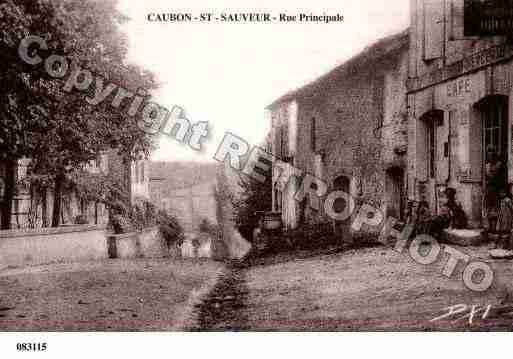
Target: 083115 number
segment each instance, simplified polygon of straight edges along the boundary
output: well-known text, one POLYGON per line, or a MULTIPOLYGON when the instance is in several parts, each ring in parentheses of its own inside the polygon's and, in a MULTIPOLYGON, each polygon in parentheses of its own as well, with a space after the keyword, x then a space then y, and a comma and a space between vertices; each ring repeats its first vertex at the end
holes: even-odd
POLYGON ((26 352, 43 352, 47 350, 47 343, 17 343, 17 351, 26 352))

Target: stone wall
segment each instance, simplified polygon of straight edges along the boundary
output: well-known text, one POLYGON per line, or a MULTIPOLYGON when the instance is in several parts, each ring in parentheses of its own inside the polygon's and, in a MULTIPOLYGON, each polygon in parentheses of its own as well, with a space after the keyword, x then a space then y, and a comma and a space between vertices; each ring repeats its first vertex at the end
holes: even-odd
POLYGON ((0 231, 0 270, 9 267, 20 267, 47 264, 58 262, 70 262, 100 260, 111 257, 120 258, 134 258, 138 257, 151 258, 161 258, 169 255, 169 251, 162 235, 157 227, 148 228, 140 232, 129 233, 120 235, 108 235, 104 227, 88 225, 81 226, 67 226, 55 228, 20 231, 0 231))
POLYGON ((21 231, 0 231, 0 269, 11 267, 20 267, 45 264, 57 262, 69 262, 95 260, 105 259, 108 257, 107 252, 107 245, 105 229, 102 227, 86 225, 82 226, 74 226, 44 229, 21 231))
POLYGON ((135 232, 116 235, 108 235, 109 257, 114 258, 135 258, 139 257, 148 258, 161 258, 169 256, 169 250, 163 237, 158 227, 146 228, 140 232, 135 232))
MULTIPOLYGON (((286 95, 285 103, 279 101, 270 107, 273 124, 272 135, 273 153, 280 158, 289 157, 294 165, 305 173, 312 174, 326 182, 330 191, 335 189, 336 182, 343 183, 345 188, 338 188, 349 192, 360 203, 364 202, 375 206, 386 212, 388 204, 396 199, 386 195, 387 187, 386 170, 391 167, 406 168, 407 132, 406 97, 405 85, 408 62, 408 33, 404 32, 378 42, 351 60, 292 95, 286 95), (290 102, 297 103, 297 133, 288 128, 295 123, 290 118, 290 102), (292 147, 290 134, 296 134, 296 143, 292 147)), ((301 218, 307 221, 329 221, 323 208, 318 211, 307 206, 299 206, 286 192, 283 196, 282 211, 285 223, 294 224, 301 218)), ((397 190, 402 195, 405 191, 404 186, 397 190)), ((276 197, 273 204, 276 210, 276 197)))

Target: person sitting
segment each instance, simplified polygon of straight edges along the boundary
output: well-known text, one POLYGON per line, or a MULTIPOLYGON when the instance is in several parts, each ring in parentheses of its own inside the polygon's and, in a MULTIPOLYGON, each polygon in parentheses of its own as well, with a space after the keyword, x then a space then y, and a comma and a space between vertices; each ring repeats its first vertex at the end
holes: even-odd
POLYGON ((442 205, 438 216, 435 216, 431 222, 430 229, 430 234, 437 239, 443 238, 444 230, 449 228, 458 229, 464 229, 468 227, 468 219, 461 205, 455 200, 456 190, 450 187, 444 191, 445 197, 445 201, 442 205))
POLYGON ((450 187, 445 190, 445 194, 447 198, 445 206, 446 209, 444 210, 448 212, 449 222, 449 227, 456 229, 464 229, 468 227, 468 219, 460 203, 457 202, 455 198, 456 194, 456 190, 450 187))

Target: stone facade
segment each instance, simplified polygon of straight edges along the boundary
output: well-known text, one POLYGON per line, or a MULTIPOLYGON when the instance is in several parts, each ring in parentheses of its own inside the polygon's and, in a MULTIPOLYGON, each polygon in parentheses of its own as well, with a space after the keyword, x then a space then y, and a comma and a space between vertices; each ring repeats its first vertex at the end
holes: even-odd
MULTIPOLYGON (((386 212, 401 216, 404 211, 407 135, 407 125, 405 87, 408 58, 408 32, 403 33, 381 40, 347 62, 310 84, 284 96, 268 107, 272 123, 271 140, 273 153, 277 158, 287 161, 305 173, 311 174, 328 184, 329 192, 336 189, 345 191, 361 202, 372 204, 386 212)), ((297 202, 292 198, 299 187, 297 181, 283 190, 273 183, 273 208, 282 212, 283 219, 287 227, 294 228, 302 222, 329 221, 322 206, 317 210, 306 204, 297 202)))
POLYGON ((494 147, 508 165, 509 182, 513 182, 513 173, 511 163, 512 118, 511 105, 512 93, 513 48, 504 37, 464 38, 463 0, 446 1, 438 0, 411 0, 411 21, 410 54, 407 89, 409 126, 408 131, 409 144, 408 153, 408 196, 410 200, 417 201, 424 198, 429 202, 432 214, 439 209, 441 191, 449 185, 457 190, 457 196, 469 218, 471 227, 483 227, 482 212, 485 154, 486 147, 494 147))
MULTIPOLYGON (((11 217, 11 229, 39 228, 48 227, 51 223, 51 217, 53 210, 53 192, 50 187, 43 193, 30 193, 29 189, 22 184, 31 159, 18 160, 13 173, 7 173, 6 166, 0 163, 0 183, 6 183, 9 175, 16 182, 10 217, 11 217)), ((97 160, 86 164, 85 169, 92 173, 102 173, 119 178, 130 190, 132 204, 137 200, 149 200, 149 161, 145 160, 134 161, 128 166, 124 163, 119 155, 113 149, 100 154, 97 160)), ((108 220, 108 212, 103 203, 88 203, 80 202, 74 192, 63 193, 63 199, 61 217, 61 224, 67 225, 74 224, 76 217, 80 215, 85 217, 89 224, 106 224, 108 220)))

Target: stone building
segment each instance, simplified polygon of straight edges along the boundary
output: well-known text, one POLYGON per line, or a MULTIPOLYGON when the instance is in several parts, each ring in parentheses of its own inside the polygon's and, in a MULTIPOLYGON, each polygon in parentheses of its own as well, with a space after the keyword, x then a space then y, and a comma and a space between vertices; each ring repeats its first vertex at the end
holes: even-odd
MULTIPOLYGON (((512 94, 513 48, 504 36, 468 37, 465 28, 465 0, 411 0, 411 27, 407 90, 409 126, 408 131, 408 195, 411 200, 427 199, 432 213, 436 213, 440 204, 441 193, 448 185, 457 189, 457 198, 462 204, 473 228, 482 226, 485 155, 486 149, 494 149, 508 166, 508 181, 512 183, 513 173, 511 164, 512 94)), ((483 5, 492 6, 499 3, 493 1, 483 5)), ((482 15, 474 12, 475 17, 482 15)))
POLYGON ((212 234, 205 236, 199 232, 202 221, 207 220, 220 236, 214 239, 221 239, 227 250, 227 254, 232 258, 243 258, 252 247, 238 232, 235 227, 232 199, 239 195, 238 175, 228 164, 181 162, 151 162, 150 200, 158 207, 177 217, 185 232, 185 241, 182 247, 182 256, 188 257, 220 255, 217 250, 224 247, 214 243, 212 234), (201 241, 200 248, 194 249, 192 245, 192 237, 201 241))
MULTIPOLYGON (((12 229, 38 228, 50 226, 53 209, 53 192, 51 187, 43 191, 37 192, 32 191, 23 181, 30 163, 30 159, 20 159, 13 165, 9 166, 5 163, 0 162, 0 219, 5 222, 9 221, 12 229), (12 202, 8 207, 4 195, 9 185, 14 194, 12 202)), ((119 155, 113 149, 102 153, 96 159, 84 165, 86 170, 91 173, 103 174, 116 177, 120 176, 120 180, 129 191, 132 204, 140 200, 149 200, 149 162, 145 160, 132 161, 129 165, 124 163, 119 155)), ((60 223, 64 225, 75 223, 78 215, 90 224, 106 224, 108 220, 108 212, 103 203, 88 203, 79 200, 73 191, 67 191, 63 194, 60 218, 60 223)))
MULTIPOLYGON (((279 160, 288 162, 305 173, 313 175, 328 184, 330 190, 342 190, 361 201, 377 206, 388 214, 400 217, 404 214, 406 187, 407 118, 405 88, 408 59, 409 33, 405 32, 383 39, 368 47, 362 52, 315 81, 285 95, 268 106, 269 116, 272 122, 271 131, 272 152, 279 160)), ((304 222, 328 221, 324 208, 314 209, 305 201, 298 203, 292 198, 298 189, 299 179, 284 188, 273 182, 273 208, 281 212, 286 227, 293 228, 304 222)), ((338 213, 344 209, 344 202, 333 205, 338 213)))

